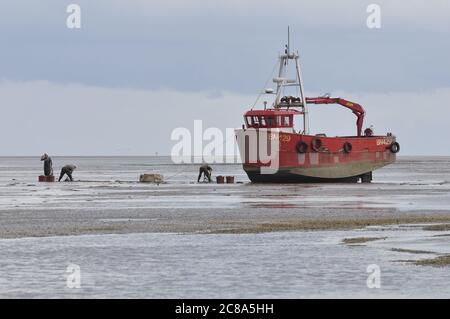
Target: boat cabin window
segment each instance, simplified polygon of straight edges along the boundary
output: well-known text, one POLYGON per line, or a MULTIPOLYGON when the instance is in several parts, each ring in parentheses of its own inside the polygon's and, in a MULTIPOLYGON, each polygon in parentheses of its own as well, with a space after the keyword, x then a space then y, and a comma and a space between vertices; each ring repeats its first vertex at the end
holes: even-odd
POLYGON ((261 126, 265 127, 266 125, 266 121, 264 116, 261 116, 261 118, 260 122, 261 126))
POLYGON ((248 127, 266 127, 270 128, 283 127, 293 127, 292 115, 254 115, 250 116, 245 116, 245 120, 248 127))

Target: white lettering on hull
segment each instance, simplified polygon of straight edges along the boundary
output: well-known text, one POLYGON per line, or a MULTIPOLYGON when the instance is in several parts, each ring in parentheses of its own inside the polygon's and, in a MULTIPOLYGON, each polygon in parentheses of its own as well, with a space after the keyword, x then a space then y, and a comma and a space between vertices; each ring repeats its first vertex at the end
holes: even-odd
POLYGON ((317 153, 309 153, 310 163, 312 165, 318 165, 319 163, 319 154, 317 153))
POLYGON ((382 139, 378 139, 376 140, 376 144, 377 146, 384 145, 391 145, 393 141, 391 138, 384 138, 382 139))
POLYGON ((305 153, 302 153, 298 154, 298 164, 300 165, 304 165, 306 161, 306 155, 305 153))

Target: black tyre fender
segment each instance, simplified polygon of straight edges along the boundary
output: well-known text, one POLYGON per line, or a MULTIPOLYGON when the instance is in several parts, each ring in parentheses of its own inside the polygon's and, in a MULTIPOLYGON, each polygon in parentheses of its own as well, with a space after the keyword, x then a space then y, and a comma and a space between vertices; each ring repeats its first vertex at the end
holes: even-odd
POLYGON ((296 145, 296 149, 298 153, 306 153, 306 152, 308 149, 308 144, 303 141, 299 141, 296 145))
POLYGON ((352 144, 349 142, 345 142, 343 145, 343 149, 345 153, 351 153, 352 149, 352 144))
POLYGON ((400 150, 400 144, 397 142, 395 142, 391 144, 389 148, 392 153, 398 153, 400 150))
POLYGON ((311 146, 314 151, 318 152, 322 150, 323 149, 323 145, 322 140, 318 138, 314 138, 311 143, 311 146))

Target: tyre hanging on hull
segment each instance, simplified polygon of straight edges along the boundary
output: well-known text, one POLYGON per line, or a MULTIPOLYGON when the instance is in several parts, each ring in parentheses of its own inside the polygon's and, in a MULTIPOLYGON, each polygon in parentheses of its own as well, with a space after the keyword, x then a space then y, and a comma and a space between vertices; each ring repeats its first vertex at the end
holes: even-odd
POLYGON ((400 150, 400 146, 398 142, 395 142, 391 144, 389 148, 392 153, 398 153, 400 150))
POLYGON ((296 148, 296 149, 298 153, 306 153, 306 152, 308 149, 308 144, 303 141, 301 141, 297 143, 296 148))
POLYGON ((311 143, 311 145, 312 149, 316 152, 320 152, 323 148, 323 144, 321 139, 317 138, 314 138, 311 143))
POLYGON ((352 151, 352 144, 350 142, 346 142, 343 144, 343 148, 344 152, 348 154, 349 153, 352 151))

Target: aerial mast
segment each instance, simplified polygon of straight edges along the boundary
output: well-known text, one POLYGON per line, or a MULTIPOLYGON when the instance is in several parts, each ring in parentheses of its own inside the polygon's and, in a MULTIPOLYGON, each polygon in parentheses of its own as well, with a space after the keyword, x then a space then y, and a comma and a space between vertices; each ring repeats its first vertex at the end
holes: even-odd
POLYGON ((306 135, 309 135, 309 118, 307 102, 304 92, 303 81, 302 79, 300 65, 299 61, 299 57, 298 50, 295 59, 297 75, 302 103, 303 113, 303 118, 304 132, 302 132, 306 135))
POLYGON ((279 64, 279 68, 278 77, 273 79, 277 86, 276 96, 274 104, 274 108, 287 107, 301 107, 303 112, 303 123, 304 129, 303 134, 309 134, 309 119, 307 103, 306 98, 304 92, 303 82, 301 74, 301 70, 299 60, 299 56, 298 51, 291 53, 290 48, 290 29, 288 25, 288 39, 286 47, 284 53, 279 56, 280 61, 279 64), (300 93, 300 101, 298 102, 294 101, 284 102, 282 98, 283 96, 285 86, 298 86, 300 93), (294 60, 296 68, 296 79, 286 79, 286 69, 289 60, 294 60))

